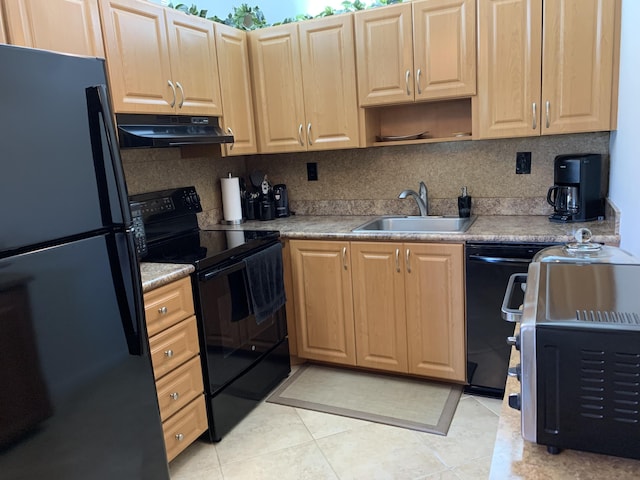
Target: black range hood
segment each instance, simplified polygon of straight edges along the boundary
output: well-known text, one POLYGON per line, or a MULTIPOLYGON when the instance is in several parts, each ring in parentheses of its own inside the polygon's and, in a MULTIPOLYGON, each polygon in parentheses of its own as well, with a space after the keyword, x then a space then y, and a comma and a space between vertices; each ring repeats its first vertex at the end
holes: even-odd
POLYGON ((116 120, 118 127, 119 144, 121 148, 150 148, 175 147, 198 144, 210 144, 233 143, 234 139, 233 135, 227 135, 220 129, 218 118, 209 116, 167 115, 137 114, 116 114, 116 120))

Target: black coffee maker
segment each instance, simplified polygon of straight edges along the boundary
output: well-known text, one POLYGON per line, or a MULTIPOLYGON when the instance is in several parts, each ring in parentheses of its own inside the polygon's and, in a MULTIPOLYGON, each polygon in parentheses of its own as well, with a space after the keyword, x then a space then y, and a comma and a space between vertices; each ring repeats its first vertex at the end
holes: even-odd
POLYGON ((602 154, 572 154, 556 156, 554 163, 554 186, 549 189, 547 195, 547 202, 554 207, 554 213, 548 218, 553 222, 579 222, 595 220, 599 218, 604 218, 604 196, 602 186, 602 154))

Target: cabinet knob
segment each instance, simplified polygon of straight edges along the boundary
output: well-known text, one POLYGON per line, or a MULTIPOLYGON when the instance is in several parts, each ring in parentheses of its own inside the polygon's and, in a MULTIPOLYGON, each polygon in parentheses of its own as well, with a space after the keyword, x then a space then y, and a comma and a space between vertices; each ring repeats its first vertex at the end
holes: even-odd
POLYGON ((158 312, 162 315, 164 315, 168 313, 168 310, 166 306, 165 306, 158 308, 158 312))
POLYGON ((176 440, 180 442, 184 440, 184 435, 181 433, 179 433, 175 435, 176 440))
POLYGON ((174 392, 169 394, 170 398, 175 401, 178 400, 179 396, 179 394, 178 392, 174 392))
POLYGON ((169 349, 170 350, 166 350, 164 353, 167 358, 171 358, 175 355, 174 354, 173 350, 169 349))

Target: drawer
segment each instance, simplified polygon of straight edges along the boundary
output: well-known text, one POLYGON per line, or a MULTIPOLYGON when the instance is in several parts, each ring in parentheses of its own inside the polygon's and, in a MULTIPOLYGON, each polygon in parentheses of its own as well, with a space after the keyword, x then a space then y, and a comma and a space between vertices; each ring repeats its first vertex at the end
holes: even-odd
POLYGON ((158 288, 144 294, 145 313, 148 335, 151 336, 163 330, 194 314, 194 308, 193 297, 190 278, 187 277, 158 288))
POLYGON ((208 428, 204 396, 205 395, 201 395, 166 421, 163 424, 164 437, 168 461, 172 460, 181 452, 198 438, 208 428))
POLYGON ((199 345, 195 315, 185 320, 169 328, 150 338, 149 342, 154 373, 154 377, 158 379, 199 354, 199 345))
POLYGON ((164 421, 197 397, 203 393, 203 384, 202 371, 200 361, 200 357, 196 356, 183 365, 172 371, 156 382, 156 386, 159 404, 161 419, 164 421))

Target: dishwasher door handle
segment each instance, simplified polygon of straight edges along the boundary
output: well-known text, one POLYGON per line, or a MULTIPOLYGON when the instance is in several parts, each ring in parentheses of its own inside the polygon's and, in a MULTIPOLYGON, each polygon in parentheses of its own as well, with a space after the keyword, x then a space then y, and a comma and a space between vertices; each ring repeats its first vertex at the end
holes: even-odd
POLYGON ((511 264, 509 265, 518 264, 529 264, 532 260, 529 258, 517 258, 497 257, 482 255, 472 255, 474 254, 468 256, 468 260, 473 261, 485 263, 498 264, 511 264))
POLYGON ((510 276, 501 309, 503 319, 510 322, 520 322, 522 318, 523 312, 521 308, 510 308, 510 301, 513 294, 514 288, 522 288, 521 285, 526 284, 527 278, 527 274, 517 273, 510 276))

